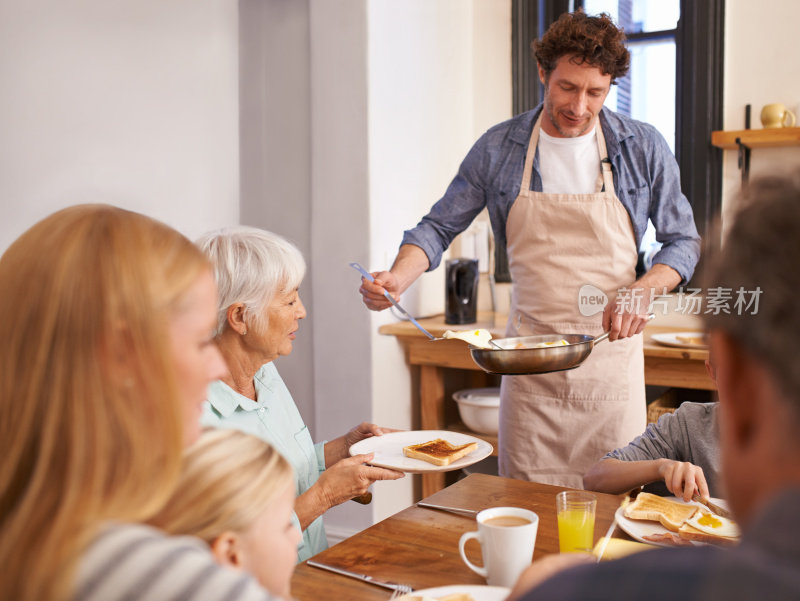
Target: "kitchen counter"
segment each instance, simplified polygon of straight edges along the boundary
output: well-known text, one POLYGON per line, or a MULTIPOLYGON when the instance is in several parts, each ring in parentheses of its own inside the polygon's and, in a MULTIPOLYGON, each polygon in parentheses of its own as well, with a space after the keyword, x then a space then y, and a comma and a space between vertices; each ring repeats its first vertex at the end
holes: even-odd
MULTIPOLYGON (((445 416, 445 370, 452 369, 484 373, 472 360, 468 347, 463 341, 447 340, 432 342, 409 321, 382 325, 379 330, 381 334, 395 336, 404 348, 408 363, 419 372, 420 429, 444 429, 467 432, 489 441, 497 450, 497 437, 472 433, 461 422, 449 423, 445 416)), ((706 373, 704 363, 708 356, 708 351, 703 349, 687 349, 664 346, 652 340, 654 334, 679 332, 686 329, 649 324, 644 330, 645 383, 650 385, 707 390, 715 390, 714 385, 706 373)), ((479 312, 477 322, 473 324, 453 325, 445 324, 443 315, 419 320, 420 324, 438 338, 448 329, 460 330, 484 328, 490 331, 495 338, 504 338, 507 316, 488 312, 479 312)), ((445 473, 423 474, 422 481, 422 496, 425 497, 445 487, 445 473)), ((475 378, 476 385, 481 385, 480 378, 475 378)))

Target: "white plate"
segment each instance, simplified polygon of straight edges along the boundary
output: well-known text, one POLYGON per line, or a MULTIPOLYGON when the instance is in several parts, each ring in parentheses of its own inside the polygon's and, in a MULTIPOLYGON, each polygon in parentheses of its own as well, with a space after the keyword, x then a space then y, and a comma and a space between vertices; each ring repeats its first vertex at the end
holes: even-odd
POLYGON ((351 446, 349 450, 351 456, 374 452, 374 457, 370 465, 389 468, 413 474, 418 473, 454 471, 473 464, 492 454, 493 448, 491 444, 479 438, 465 434, 456 432, 433 430, 393 432, 365 439, 351 446), (427 442, 441 438, 456 446, 474 442, 478 444, 478 448, 469 454, 446 466, 439 466, 417 459, 406 457, 403 453, 403 447, 427 442))
MULTIPOLYGON (((631 537, 637 541, 652 545, 668 547, 672 547, 676 546, 668 543, 663 543, 655 542, 644 539, 644 536, 649 536, 655 534, 662 534, 672 532, 662 526, 659 522, 646 520, 633 520, 624 516, 624 508, 620 507, 615 514, 618 526, 631 537)), ((687 503, 676 497, 673 496, 664 498, 684 504, 693 505, 699 507, 706 507, 701 504, 693 501, 687 503)), ((721 499, 710 498, 712 502, 726 509, 728 508, 727 502, 721 499)), ((700 545, 705 544, 692 540, 693 544, 700 545)))
POLYGON ((695 337, 700 337, 704 336, 704 332, 690 331, 685 332, 665 333, 653 334, 651 339, 659 343, 668 346, 682 348, 707 349, 709 345, 705 344, 696 344, 682 341, 677 338, 678 336, 695 337))
POLYGON ((510 592, 510 588, 493 586, 477 585, 451 585, 447 586, 417 590, 407 595, 397 598, 396 601, 403 601, 424 595, 435 599, 443 596, 457 594, 468 594, 476 601, 504 601, 510 592))

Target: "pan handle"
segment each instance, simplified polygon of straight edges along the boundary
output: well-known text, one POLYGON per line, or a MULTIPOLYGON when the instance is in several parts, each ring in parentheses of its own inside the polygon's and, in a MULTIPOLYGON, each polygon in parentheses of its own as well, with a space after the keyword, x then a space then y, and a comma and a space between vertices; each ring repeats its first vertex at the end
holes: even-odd
MULTIPOLYGON (((595 337, 592 341, 593 345, 603 341, 607 339, 611 331, 607 331, 595 337)), ((655 318, 655 313, 651 313, 647 315, 647 321, 650 321, 655 318)))
POLYGON ((607 339, 610 333, 610 331, 606 331, 593 339, 593 345, 603 341, 607 339))

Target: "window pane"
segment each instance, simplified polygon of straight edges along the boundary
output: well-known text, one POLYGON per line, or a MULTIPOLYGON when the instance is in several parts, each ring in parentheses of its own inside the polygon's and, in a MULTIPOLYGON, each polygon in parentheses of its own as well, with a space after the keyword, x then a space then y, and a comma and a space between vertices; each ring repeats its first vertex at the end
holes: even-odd
POLYGON ((631 66, 627 75, 618 81, 618 85, 612 87, 604 105, 615 111, 653 125, 664 137, 674 153, 675 135, 676 53, 674 40, 659 40, 652 42, 629 42, 628 47, 631 54, 631 66))
POLYGON ((658 31, 676 29, 680 13, 680 7, 679 0, 633 0, 632 15, 633 25, 631 29, 625 29, 631 33, 658 31))
POLYGON ((603 12, 608 13, 617 24, 623 27, 627 33, 634 33, 658 31, 675 29, 680 15, 680 0, 584 0, 583 4, 585 12, 591 15, 603 12))
POLYGON ((619 9, 620 0, 584 0, 583 5, 584 11, 589 15, 596 15, 601 13, 605 13, 609 14, 613 21, 619 25, 624 26, 619 19, 620 10, 619 9))
POLYGON ((674 40, 662 40, 655 42, 630 43, 629 48, 631 55, 631 69, 625 79, 630 79, 630 117, 654 125, 664 137, 673 153, 675 142, 676 52, 674 40))

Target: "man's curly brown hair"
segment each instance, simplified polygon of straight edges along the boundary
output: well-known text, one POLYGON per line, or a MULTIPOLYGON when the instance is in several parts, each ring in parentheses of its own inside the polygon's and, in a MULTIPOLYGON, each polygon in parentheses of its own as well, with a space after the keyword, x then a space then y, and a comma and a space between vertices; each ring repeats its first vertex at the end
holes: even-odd
POLYGON ((623 29, 617 27, 606 12, 596 16, 588 16, 581 10, 571 13, 564 13, 551 25, 542 37, 531 44, 535 58, 548 77, 555 68, 558 60, 563 56, 571 56, 570 61, 579 64, 587 64, 598 67, 602 73, 611 75, 612 84, 627 73, 630 63, 630 54, 624 44, 626 38, 623 29))

